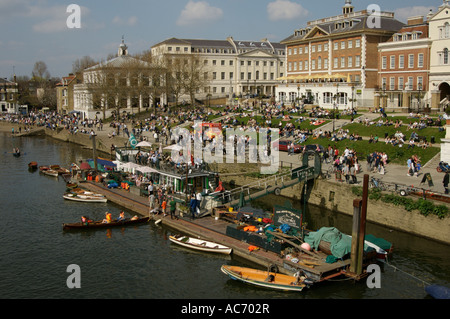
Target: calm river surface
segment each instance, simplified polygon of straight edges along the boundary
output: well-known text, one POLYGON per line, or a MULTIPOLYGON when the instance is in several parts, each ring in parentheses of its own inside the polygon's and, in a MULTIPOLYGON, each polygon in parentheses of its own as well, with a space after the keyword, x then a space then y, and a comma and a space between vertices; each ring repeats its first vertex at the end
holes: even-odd
MULTIPOLYGON (((425 292, 423 282, 450 286, 450 246, 369 224, 366 231, 394 243, 396 251, 390 263, 398 267, 399 271, 388 265, 382 265, 381 289, 369 289, 364 281, 357 283, 346 280, 337 280, 316 285, 299 293, 285 293, 256 288, 232 280, 220 271, 221 264, 251 265, 234 257, 223 257, 194 252, 171 245, 168 239, 170 230, 150 224, 123 229, 103 230, 84 232, 62 232, 62 222, 76 222, 83 213, 94 219, 102 219, 106 211, 111 211, 115 217, 121 208, 112 203, 90 204, 65 201, 62 197, 66 185, 63 180, 28 171, 27 164, 32 161, 37 161, 39 165, 58 164, 67 167, 73 162, 93 156, 91 152, 71 144, 59 142, 46 137, 12 138, 10 134, 0 133, 0 218, 1 222, 0 239, 0 299, 51 299, 55 298, 124 299, 138 298, 149 299, 255 299, 263 300, 284 298, 311 299, 325 298, 370 299, 387 298, 410 299, 429 298, 425 292), (81 289, 68 289, 66 282, 68 277, 67 266, 77 264, 81 270, 81 289), (11 153, 13 147, 19 147, 25 154, 17 159, 11 153)), ((305 214, 310 230, 326 226, 333 226, 346 233, 351 233, 351 218, 309 206, 305 214)), ((274 203, 283 204, 284 198, 271 197, 254 204, 269 211, 274 203)), ((295 207, 299 208, 300 203, 294 203, 295 207)))

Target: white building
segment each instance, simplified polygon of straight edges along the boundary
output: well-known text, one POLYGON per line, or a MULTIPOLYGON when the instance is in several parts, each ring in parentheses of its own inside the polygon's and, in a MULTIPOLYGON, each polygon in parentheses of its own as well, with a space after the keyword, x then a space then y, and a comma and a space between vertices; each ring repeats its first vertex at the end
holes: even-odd
POLYGON ((206 100, 208 95, 212 98, 235 97, 251 95, 260 95, 269 97, 274 95, 278 77, 284 76, 285 68, 285 46, 278 43, 272 43, 266 39, 259 41, 236 41, 231 36, 224 40, 206 40, 170 38, 151 47, 152 56, 159 57, 165 55, 186 54, 196 54, 204 61, 210 82, 209 86, 197 93, 196 98, 206 100))
POLYGON ((9 81, 5 78, 6 79, 0 79, 0 112, 5 113, 19 113, 19 106, 17 102, 18 90, 18 84, 14 82, 9 81))
MULTIPOLYGON (((106 103, 106 117, 111 116, 111 113, 117 110, 106 102, 101 102, 102 105, 95 105, 92 92, 89 88, 90 84, 94 85, 102 81, 108 81, 102 70, 108 69, 114 76, 113 80, 116 84, 120 81, 127 81, 121 89, 129 87, 129 94, 125 97, 126 101, 121 101, 121 106, 128 112, 136 111, 138 107, 141 109, 149 106, 151 98, 148 94, 146 96, 133 94, 132 88, 137 78, 141 78, 139 74, 130 75, 125 79, 118 79, 120 69, 133 64, 148 67, 148 63, 136 59, 128 55, 128 48, 122 38, 122 42, 119 47, 117 57, 83 70, 82 83, 74 85, 74 94, 73 92, 74 104, 73 111, 78 113, 84 118, 94 118, 97 114, 102 112, 103 103, 106 103), (113 72, 117 69, 117 73, 113 72), (132 79, 131 76, 136 77, 132 79)), ((116 100, 120 98, 117 93, 117 97, 112 98, 116 100)), ((147 87, 150 87, 150 82, 147 82, 147 87)), ((114 101, 114 105, 119 101, 114 101)), ((114 95, 113 92, 109 94, 114 95)))
POLYGON ((429 35, 432 42, 430 53, 430 73, 429 77, 432 100, 432 104, 434 108, 439 108, 442 112, 449 105, 450 97, 450 63, 449 59, 450 39, 450 0, 444 0, 442 5, 439 7, 437 13, 429 13, 429 35))

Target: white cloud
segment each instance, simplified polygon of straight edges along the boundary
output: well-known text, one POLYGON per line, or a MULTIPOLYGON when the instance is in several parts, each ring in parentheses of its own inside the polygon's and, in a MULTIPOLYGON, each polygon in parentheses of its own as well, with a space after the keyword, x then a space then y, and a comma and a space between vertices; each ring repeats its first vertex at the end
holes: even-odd
POLYGON ((274 21, 285 20, 289 20, 303 17, 307 16, 309 12, 299 4, 291 1, 285 0, 277 0, 272 2, 267 5, 267 11, 269 20, 274 21))
POLYGON ((420 16, 420 15, 425 16, 429 13, 431 8, 435 13, 437 9, 438 8, 431 6, 412 6, 414 7, 409 7, 401 8, 397 9, 394 11, 396 19, 406 22, 409 17, 420 16))
POLYGON ((122 19, 121 17, 117 16, 113 19, 113 22, 114 24, 124 26, 122 25, 129 26, 133 26, 137 24, 138 20, 139 19, 135 16, 132 16, 127 19, 122 19))
POLYGON ((201 23, 207 21, 213 21, 222 18, 223 14, 223 10, 219 8, 211 6, 208 2, 204 1, 200 1, 196 2, 192 1, 189 1, 181 13, 177 21, 177 25, 182 26, 186 26, 201 23))

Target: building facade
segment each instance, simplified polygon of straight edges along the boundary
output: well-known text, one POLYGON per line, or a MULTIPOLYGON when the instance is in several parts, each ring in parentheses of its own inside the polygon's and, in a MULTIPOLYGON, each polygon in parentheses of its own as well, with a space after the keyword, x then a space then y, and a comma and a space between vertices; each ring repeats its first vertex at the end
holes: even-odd
POLYGON ((429 36, 432 43, 430 53, 430 71, 429 75, 431 102, 431 108, 438 110, 443 111, 448 107, 450 99, 450 63, 449 59, 450 39, 450 1, 444 0, 442 5, 438 9, 436 13, 429 13, 429 36))
POLYGON ((99 114, 104 112, 106 117, 121 109, 132 113, 149 106, 151 97, 151 81, 147 78, 143 77, 140 70, 149 70, 149 63, 134 58, 129 55, 127 46, 122 38, 122 42, 119 47, 117 56, 109 60, 83 70, 81 83, 77 83, 73 84, 73 112, 79 113, 82 118, 94 118, 99 114))
POLYGON ((57 106, 57 112, 60 114, 67 114, 74 111, 74 88, 75 84, 81 83, 81 74, 70 74, 66 77, 63 77, 60 83, 56 84, 57 106))
POLYGON ((230 37, 225 40, 203 40, 170 38, 151 47, 152 57, 160 57, 180 54, 189 55, 197 55, 203 60, 205 73, 209 80, 209 84, 197 94, 196 98, 204 101, 208 97, 214 98, 256 96, 254 95, 270 97, 274 95, 278 77, 285 75, 285 46, 278 43, 272 43, 266 39, 259 41, 237 41, 230 37))
POLYGON ((378 84, 378 89, 375 95, 375 106, 391 109, 400 109, 407 112, 415 111, 420 112, 431 107, 431 99, 428 93, 429 83, 430 58, 429 54, 432 43, 428 35, 429 31, 428 22, 424 20, 423 16, 409 18, 407 24, 397 32, 385 43, 378 44, 378 67, 379 71, 378 84))
POLYGON ((294 103, 300 99, 325 108, 336 108, 341 109, 373 106, 378 76, 378 44, 389 40, 392 35, 403 27, 403 23, 395 19, 393 13, 387 12, 363 10, 355 12, 350 0, 346 0, 345 5, 342 9, 342 14, 308 22, 306 27, 294 31, 292 35, 280 42, 286 45, 287 51, 287 76, 279 78, 281 82, 276 91, 276 97, 279 102, 294 103))
POLYGON ((9 81, 5 78, 6 79, 0 79, 0 109, 2 113, 19 113, 18 94, 18 84, 14 82, 9 81))

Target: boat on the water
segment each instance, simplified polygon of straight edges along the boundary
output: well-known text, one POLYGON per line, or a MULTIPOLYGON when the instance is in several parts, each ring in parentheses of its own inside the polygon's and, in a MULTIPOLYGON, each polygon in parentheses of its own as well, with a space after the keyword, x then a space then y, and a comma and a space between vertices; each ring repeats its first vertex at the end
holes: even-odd
POLYGON ((149 217, 144 217, 142 218, 129 218, 124 220, 118 221, 113 221, 109 223, 105 223, 102 221, 89 222, 85 223, 80 222, 76 223, 64 223, 63 225, 63 229, 65 230, 76 229, 94 229, 105 228, 125 226, 141 224, 149 221, 149 217))
POLYGON ((38 167, 38 163, 34 161, 33 161, 28 164, 28 168, 31 170, 37 169, 38 167))
POLYGON ((230 247, 213 242, 181 235, 177 235, 173 236, 169 236, 169 240, 174 243, 184 247, 200 251, 224 254, 231 254, 232 250, 230 247))
POLYGON ((450 299, 450 288, 445 286, 437 285, 430 285, 425 287, 425 291, 431 296, 435 299, 450 299))
POLYGON ((107 202, 107 198, 103 196, 98 196, 97 194, 87 195, 83 194, 65 193, 63 196, 64 199, 75 201, 86 202, 104 203, 107 202))
POLYGON ((220 268, 222 272, 230 276, 230 278, 250 284, 271 289, 286 291, 301 291, 307 286, 300 277, 286 275, 274 272, 266 271, 250 268, 236 266, 224 265, 220 268))
POLYGON ((46 169, 48 170, 42 170, 41 172, 45 175, 56 177, 58 177, 59 173, 57 171, 50 169, 46 169))

